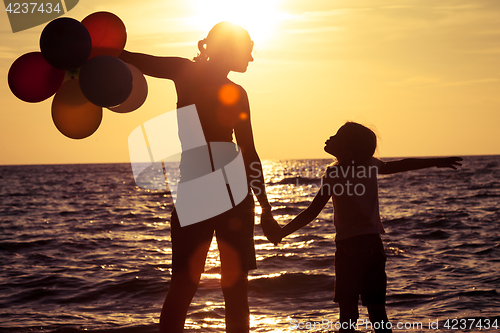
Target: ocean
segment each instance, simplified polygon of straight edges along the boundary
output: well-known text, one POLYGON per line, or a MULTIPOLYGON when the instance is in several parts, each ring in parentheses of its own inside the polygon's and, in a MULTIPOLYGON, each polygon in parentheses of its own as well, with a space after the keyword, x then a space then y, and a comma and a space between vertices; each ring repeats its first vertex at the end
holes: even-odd
MULTIPOLYGON (((170 215, 173 205, 164 192, 140 189, 135 185, 130 164, 80 164, 76 165, 46 165, 0 166, 0 332, 98 332, 115 333, 156 332, 162 304, 168 289, 171 274, 170 215)), ((459 170, 433 168, 379 177, 380 211, 386 233, 382 236, 388 259, 386 268, 388 276, 387 311, 395 332, 433 332, 498 331, 500 327, 500 156, 467 156, 459 170)), ((277 247, 268 242, 257 224, 254 235, 259 269, 251 271, 249 292, 252 332, 335 332, 339 314, 338 307, 333 301, 335 237, 332 204, 330 200, 316 221, 286 238, 277 247)), ((330 160, 263 161, 268 194, 276 219, 283 225, 308 206, 321 183, 320 178, 330 160)), ((213 241, 199 289, 191 305, 186 323, 186 332, 224 332, 224 305, 219 283, 218 251, 213 241)), ((360 319, 368 321, 366 309, 360 306, 360 319)), ((369 332, 369 327, 361 325, 358 331, 369 332)))

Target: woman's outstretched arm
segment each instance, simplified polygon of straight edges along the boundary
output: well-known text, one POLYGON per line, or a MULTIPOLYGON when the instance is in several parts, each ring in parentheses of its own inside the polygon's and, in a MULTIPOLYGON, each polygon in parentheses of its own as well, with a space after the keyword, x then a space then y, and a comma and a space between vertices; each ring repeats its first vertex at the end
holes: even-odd
POLYGON ((158 78, 173 79, 181 68, 187 63, 192 63, 189 59, 177 57, 163 57, 140 53, 131 52, 124 50, 119 57, 124 62, 131 64, 139 69, 143 74, 158 78))

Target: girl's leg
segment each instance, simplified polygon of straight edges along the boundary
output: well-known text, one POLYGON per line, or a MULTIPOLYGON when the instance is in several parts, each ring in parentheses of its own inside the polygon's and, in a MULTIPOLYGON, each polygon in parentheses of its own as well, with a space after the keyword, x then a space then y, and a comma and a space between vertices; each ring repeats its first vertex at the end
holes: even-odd
POLYGON ((357 303, 353 303, 339 302, 340 314, 340 319, 339 319, 342 328, 339 331, 339 333, 355 332, 354 326, 355 328, 358 318, 359 318, 358 305, 357 303))
POLYGON ((387 328, 388 318, 385 307, 385 304, 373 304, 371 305, 367 305, 369 316, 370 321, 372 324, 379 323, 381 324, 380 328, 375 330, 376 333, 391 333, 392 331, 391 329, 387 328))

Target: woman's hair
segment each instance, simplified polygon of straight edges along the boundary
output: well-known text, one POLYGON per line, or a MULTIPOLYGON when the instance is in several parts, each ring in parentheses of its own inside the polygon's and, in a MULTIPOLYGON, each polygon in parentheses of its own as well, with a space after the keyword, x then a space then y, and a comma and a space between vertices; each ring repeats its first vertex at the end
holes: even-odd
POLYGON ((377 147, 377 136, 372 130, 365 126, 355 122, 346 122, 342 127, 347 135, 347 148, 353 161, 357 163, 364 163, 373 156, 377 147))
POLYGON ((207 61, 210 57, 215 55, 230 54, 236 51, 241 50, 252 49, 253 43, 247 30, 236 24, 224 21, 216 24, 209 32, 206 38, 198 42, 199 53, 193 60, 197 62, 202 61, 207 61))

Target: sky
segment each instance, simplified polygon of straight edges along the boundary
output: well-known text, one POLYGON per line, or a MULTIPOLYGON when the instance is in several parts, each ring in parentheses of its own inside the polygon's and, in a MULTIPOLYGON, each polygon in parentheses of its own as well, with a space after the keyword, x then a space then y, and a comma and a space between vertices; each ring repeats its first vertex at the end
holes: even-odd
MULTIPOLYGON (((378 157, 386 157, 500 154, 500 3, 496 0, 459 0, 447 1, 419 0, 206 0, 80 0, 77 6, 64 16, 79 20, 96 11, 108 11, 120 16, 127 29, 127 50, 165 56, 195 57, 198 43, 215 23, 226 19, 246 27, 255 43, 254 58, 246 73, 230 73, 230 79, 244 87, 249 95, 255 143, 261 159, 313 159, 330 157, 323 149, 325 141, 346 121, 357 121, 375 130, 379 138, 378 157)), ((39 38, 45 24, 13 34, 5 11, 0 12, 0 117, 0 165, 13 164, 112 163, 129 162, 128 135, 145 121, 175 109, 176 97, 172 81, 147 77, 149 92, 145 105, 132 113, 120 114, 104 109, 101 126, 92 136, 79 140, 67 138, 58 131, 51 118, 51 98, 39 103, 27 103, 16 98, 9 89, 7 75, 11 64, 23 54, 39 50, 39 38)))

